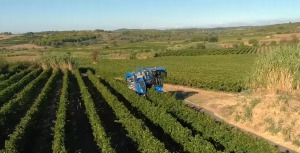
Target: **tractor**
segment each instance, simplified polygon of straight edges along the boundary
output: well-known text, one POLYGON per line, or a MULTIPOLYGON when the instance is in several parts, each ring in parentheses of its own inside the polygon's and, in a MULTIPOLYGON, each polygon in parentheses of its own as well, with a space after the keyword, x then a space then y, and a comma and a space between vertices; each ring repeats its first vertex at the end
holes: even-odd
POLYGON ((129 89, 136 91, 138 95, 146 96, 147 90, 153 86, 154 86, 155 91, 159 92, 163 92, 163 86, 164 78, 167 77, 167 73, 165 68, 160 67, 158 67, 153 68, 138 68, 137 67, 136 72, 130 72, 126 73, 126 78, 127 84, 129 89))

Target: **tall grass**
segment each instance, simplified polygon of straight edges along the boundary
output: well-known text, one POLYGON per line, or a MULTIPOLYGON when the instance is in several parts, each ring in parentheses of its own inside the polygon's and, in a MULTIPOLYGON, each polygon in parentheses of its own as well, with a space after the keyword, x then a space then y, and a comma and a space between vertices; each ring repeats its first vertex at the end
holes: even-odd
POLYGON ((58 69, 67 69, 71 71, 76 68, 77 64, 77 62, 72 58, 66 55, 60 55, 46 54, 48 55, 44 55, 38 60, 38 64, 44 69, 47 69, 49 67, 53 67, 51 68, 55 70, 58 69))
POLYGON ((252 78, 250 80, 250 88, 256 91, 260 91, 264 90, 270 92, 279 93, 284 92, 293 93, 299 90, 300 86, 300 46, 285 46, 279 47, 274 49, 274 51, 268 54, 261 55, 256 63, 252 78))

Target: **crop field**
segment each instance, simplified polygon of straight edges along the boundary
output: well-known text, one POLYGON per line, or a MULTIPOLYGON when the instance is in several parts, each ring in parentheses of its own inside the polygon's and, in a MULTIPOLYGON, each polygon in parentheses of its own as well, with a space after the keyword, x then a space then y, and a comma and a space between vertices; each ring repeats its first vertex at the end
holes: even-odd
POLYGON ((34 66, 28 66, 21 69, 17 73, 1 72, 5 77, 0 83, 0 152, 116 152, 220 152, 279 152, 276 148, 270 145, 265 141, 251 136, 222 122, 218 122, 202 113, 188 107, 181 101, 176 100, 172 95, 167 93, 159 94, 151 90, 147 98, 140 97, 132 91, 128 90, 124 82, 114 79, 114 73, 94 72, 91 68, 81 68, 73 71, 63 70, 42 69, 34 66))
POLYGON ((167 71, 172 72, 168 74, 168 76, 165 81, 168 83, 207 89, 238 92, 242 90, 247 89, 247 79, 250 74, 257 55, 246 54, 244 55, 213 55, 191 56, 180 56, 162 57, 146 60, 100 60, 99 66, 94 68, 98 70, 103 73, 112 73, 114 77, 118 77, 123 78, 126 72, 135 71, 133 68, 144 66, 155 67, 155 66, 159 67, 162 66, 166 67, 167 71))

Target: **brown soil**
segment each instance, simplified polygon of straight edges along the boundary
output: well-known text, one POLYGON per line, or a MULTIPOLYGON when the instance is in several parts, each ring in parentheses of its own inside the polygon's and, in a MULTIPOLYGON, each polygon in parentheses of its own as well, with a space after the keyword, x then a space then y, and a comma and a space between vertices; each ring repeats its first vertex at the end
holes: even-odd
POLYGON ((291 40, 295 37, 299 39, 300 37, 300 33, 292 33, 288 34, 276 34, 271 36, 267 36, 265 39, 261 39, 260 42, 260 44, 264 43, 268 45, 269 43, 270 45, 271 41, 275 41, 277 44, 280 43, 281 40, 283 39, 287 40, 291 40))
MULTIPOLYGON (((246 93, 232 93, 213 91, 198 89, 183 86, 168 84, 164 84, 164 91, 174 93, 177 99, 183 100, 188 104, 198 107, 204 108, 208 114, 224 121, 243 130, 259 136, 264 138, 274 143, 298 152, 300 152, 300 148, 294 145, 290 142, 285 141, 284 135, 280 132, 276 134, 269 132, 268 133, 266 121, 267 117, 271 118, 276 121, 280 118, 284 118, 284 122, 285 126, 292 128, 296 137, 299 135, 300 122, 298 118, 300 118, 300 114, 299 111, 295 111, 292 113, 285 113, 280 111, 281 105, 276 105, 276 103, 271 103, 268 101, 276 101, 275 95, 266 95, 262 100, 258 100, 257 99, 258 103, 252 111, 252 117, 241 122, 241 118, 238 122, 236 118, 238 115, 240 118, 244 117, 240 114, 246 114, 242 110, 250 103, 255 99, 246 93), (290 122, 294 122, 293 126, 290 122)), ((295 102, 290 102, 291 109, 293 107, 300 108, 295 102)))
POLYGON ((45 47, 43 46, 39 46, 32 44, 19 44, 21 45, 16 45, 10 46, 0 47, 0 49, 4 48, 13 50, 18 49, 42 49, 45 47))
POLYGON ((0 34, 0 40, 3 40, 12 38, 17 36, 21 36, 19 35, 8 35, 0 34))

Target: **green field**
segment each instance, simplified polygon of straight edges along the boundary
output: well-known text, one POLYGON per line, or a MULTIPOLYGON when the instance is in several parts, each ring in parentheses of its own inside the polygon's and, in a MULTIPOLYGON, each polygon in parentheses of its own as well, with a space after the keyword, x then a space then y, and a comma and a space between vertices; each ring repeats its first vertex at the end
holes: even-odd
MULTIPOLYGON (((259 67, 263 73, 262 78, 269 79, 269 70, 263 65, 256 65, 257 61, 275 69, 277 65, 287 62, 285 54, 280 54, 281 46, 298 46, 299 38, 278 43, 258 43, 267 37, 274 38, 278 34, 292 34, 300 32, 299 23, 290 23, 286 24, 255 27, 244 27, 201 29, 137 30, 123 29, 112 31, 99 30, 30 32, 8 39, 0 40, 0 153, 13 152, 120 152, 209 152, 279 152, 277 148, 269 144, 264 140, 254 137, 223 122, 219 122, 205 114, 187 106, 170 93, 157 93, 152 89, 148 90, 147 97, 142 97, 126 87, 125 76, 126 72, 134 72, 139 67, 166 67, 168 74, 165 83, 173 84, 209 90, 214 90, 209 92, 236 95, 251 94, 252 88, 253 75, 259 67), (30 44, 28 48, 8 48, 15 45, 23 46, 30 44), (282 58, 271 56, 276 49, 282 58), (36 62, 24 63, 16 63, 16 61, 31 61, 36 58, 36 62), (273 59, 277 59, 276 64, 272 63, 273 59), (225 43, 233 45, 228 48, 225 43), (250 39, 255 43, 249 44, 250 39), (269 56, 269 61, 264 59, 269 56)), ((300 65, 296 62, 289 62, 286 66, 289 73, 282 73, 278 70, 278 76, 269 83, 268 87, 276 81, 286 86, 285 81, 278 79, 284 74, 291 74, 295 75, 292 82, 293 88, 299 88, 298 78, 300 73, 291 73, 297 71, 299 67, 289 64, 300 65)), ((247 104, 246 100, 239 104, 252 118, 252 112, 261 100, 256 99, 247 104)), ((299 146, 298 136, 291 135, 293 131, 285 131, 286 136, 294 136, 288 140, 299 146)), ((280 98, 286 100, 281 110, 288 112, 286 106, 290 97, 280 98)), ((277 131, 276 124, 269 121, 268 125, 277 131)), ((295 48, 292 56, 297 58, 299 49, 295 48)), ((261 84, 268 82, 262 79, 261 84)), ((241 110, 234 110, 237 114, 241 110)), ((288 56, 293 61, 298 61, 288 56)), ((296 124, 296 119, 291 125, 296 124)))
POLYGON ((204 56, 191 56, 163 57, 146 60, 101 60, 97 66, 94 66, 96 70, 100 73, 106 73, 113 74, 114 77, 124 78, 127 71, 128 72, 135 71, 135 67, 165 67, 169 73, 166 82, 169 83, 189 86, 208 89, 227 91, 233 91, 237 92, 247 88, 247 78, 248 78, 257 55, 206 55, 204 56))
MULTIPOLYGON (((182 101, 178 101, 170 94, 158 94, 153 91, 149 91, 152 95, 147 98, 142 97, 127 88, 124 82, 115 81, 114 77, 120 75, 125 68, 113 71, 108 70, 113 67, 120 67, 130 60, 117 63, 105 61, 112 67, 100 66, 104 63, 99 63, 95 74, 90 71, 91 67, 80 67, 71 71, 55 67, 42 70, 39 66, 33 65, 19 68, 19 72, 12 74, 7 70, 0 73, 8 76, 0 85, 0 111, 0 136, 0 152, 101 152, 105 153, 124 152, 189 152, 193 153, 204 152, 212 153, 217 152, 279 152, 276 148, 270 145, 264 140, 255 138, 250 135, 231 127, 225 123, 218 122, 204 114, 188 107, 182 101)), ((242 56, 233 56, 229 58, 225 56, 216 56, 214 63, 219 60, 226 62, 246 59, 242 56)), ((180 60, 198 61, 206 59, 203 64, 214 58, 205 57, 185 57, 180 60)), ((158 62, 164 60, 161 64, 166 64, 175 60, 179 62, 180 58, 157 58, 158 62)), ((139 63, 128 64, 132 67, 139 63)), ((170 67, 174 71, 177 67, 170 67)), ((175 77, 171 74, 170 78, 175 77)))

